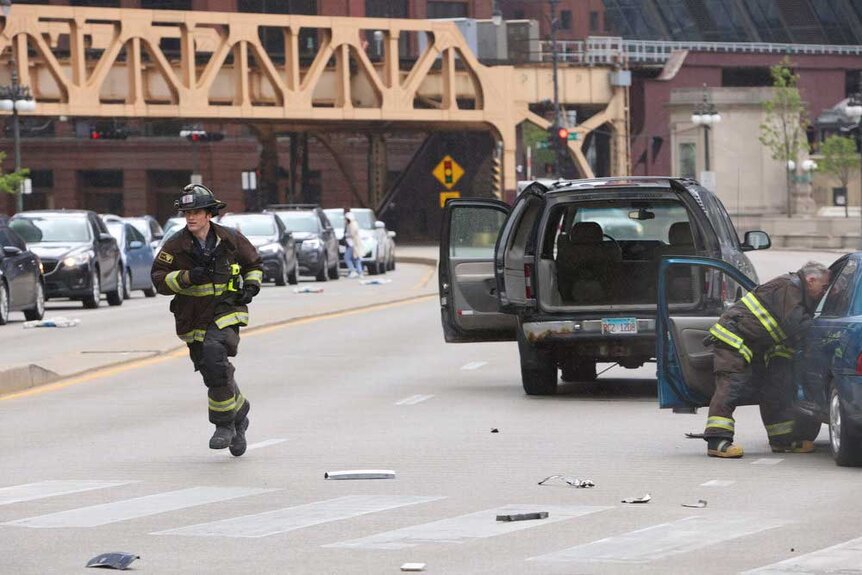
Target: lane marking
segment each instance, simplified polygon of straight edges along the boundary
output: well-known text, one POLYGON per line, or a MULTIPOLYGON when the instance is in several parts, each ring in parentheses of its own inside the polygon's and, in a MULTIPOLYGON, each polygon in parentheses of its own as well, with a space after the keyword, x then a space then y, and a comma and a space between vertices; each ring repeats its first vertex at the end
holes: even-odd
POLYGON ((436 266, 432 266, 432 269, 427 272, 426 275, 411 289, 416 290, 424 288, 431 279, 436 272, 436 266))
POLYGON ((483 539, 579 517, 614 508, 612 507, 587 506, 528 505, 512 504, 506 506, 376 534, 371 536, 324 545, 329 548, 352 548, 394 550, 409 548, 424 544, 456 544, 475 539, 483 539), (512 522, 496 521, 496 515, 527 513, 539 510, 549 512, 549 518, 539 521, 524 521, 512 522))
POLYGON ((354 495, 261 513, 151 533, 158 535, 176 535, 210 537, 216 536, 240 538, 259 538, 288 532, 312 526, 406 506, 435 501, 444 498, 435 496, 354 495))
POLYGON ((862 573, 862 538, 858 538, 840 544, 752 570, 746 571, 741 575, 793 575, 821 573, 849 574, 854 573, 862 573))
POLYGON ((783 461, 783 458, 762 458, 751 462, 752 465, 775 465, 783 461))
POLYGON ((0 488, 0 506, 15 503, 29 501, 51 497, 131 484, 137 481, 109 481, 87 480, 49 480, 45 481, 0 488))
POLYGON ((705 487, 726 487, 734 484, 737 481, 731 480, 711 480, 699 485, 705 487))
POLYGON ((472 362, 465 365, 460 368, 462 370, 475 370, 487 365, 487 362, 483 361, 479 361, 477 362, 472 362))
POLYGON ((247 451, 266 447, 282 443, 289 440, 285 438, 276 438, 274 439, 270 439, 255 443, 247 445, 247 451))
POLYGON ((676 521, 656 525, 529 559, 530 560, 556 562, 604 562, 630 564, 648 562, 704 548, 729 540, 785 525, 787 522, 756 517, 733 517, 721 518, 689 517, 676 521))
POLYGON ((401 400, 395 403, 395 405, 414 405, 419 403, 430 399, 434 397, 434 395, 414 395, 401 400))
POLYGON ((169 512, 191 507, 275 491, 279 489, 224 487, 193 487, 185 489, 104 504, 91 506, 3 523, 5 525, 38 528, 92 527, 169 512))
MULTIPOLYGON (((187 347, 183 346, 155 357, 138 359, 116 365, 98 369, 26 390, 1 396, 0 402, 47 393, 103 378, 112 376, 132 370, 155 365, 177 358, 187 356, 188 352, 187 347)), ((437 298, 437 294, 426 294, 395 301, 358 307, 350 310, 331 312, 301 318, 291 319, 255 328, 248 328, 242 332, 242 337, 250 337, 286 328, 327 320, 388 309, 421 302, 433 298, 437 298)))

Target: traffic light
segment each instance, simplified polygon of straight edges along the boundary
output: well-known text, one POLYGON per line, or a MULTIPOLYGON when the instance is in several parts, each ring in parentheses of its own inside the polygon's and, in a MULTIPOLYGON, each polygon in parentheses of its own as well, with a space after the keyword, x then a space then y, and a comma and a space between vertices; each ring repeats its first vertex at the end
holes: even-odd
POLYGON ((566 127, 557 126, 555 132, 555 137, 560 148, 565 148, 567 145, 569 135, 569 131, 566 127))
POLYGON ((447 187, 451 187, 454 183, 453 166, 451 159, 446 159, 443 161, 444 177, 444 183, 447 187))
POLYGON ((183 130, 180 134, 181 136, 186 138, 189 142, 197 143, 206 142, 217 142, 223 140, 225 134, 218 132, 208 132, 204 130, 183 130))
POLYGON ((128 134, 124 128, 112 128, 104 130, 92 129, 90 132, 90 140, 99 140, 103 139, 108 140, 127 140, 128 134))

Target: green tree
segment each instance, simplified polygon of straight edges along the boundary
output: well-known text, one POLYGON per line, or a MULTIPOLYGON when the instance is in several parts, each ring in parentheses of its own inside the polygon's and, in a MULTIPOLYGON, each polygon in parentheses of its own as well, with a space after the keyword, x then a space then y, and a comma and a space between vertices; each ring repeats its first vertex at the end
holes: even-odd
POLYGON ((760 142, 771 150, 773 159, 780 161, 786 168, 787 210, 788 217, 792 216, 792 189, 791 184, 793 172, 788 166, 788 161, 796 162, 800 152, 806 150, 808 144, 805 135, 809 123, 805 104, 798 89, 798 75, 793 72, 790 59, 786 57, 778 64, 770 68, 773 85, 773 98, 763 103, 767 118, 760 126, 760 142))
MULTIPOLYGON (((845 191, 845 198, 847 195, 848 184, 852 169, 858 164, 855 142, 852 138, 836 135, 832 135, 825 140, 821 147, 821 152, 823 156, 822 165, 822 170, 837 177, 845 191)), ((849 217, 848 201, 845 201, 845 217, 849 217)))
POLYGON ((14 172, 4 173, 2 167, 6 154, 0 151, 0 191, 12 194, 18 194, 22 182, 29 174, 29 169, 24 169, 18 170, 14 172))

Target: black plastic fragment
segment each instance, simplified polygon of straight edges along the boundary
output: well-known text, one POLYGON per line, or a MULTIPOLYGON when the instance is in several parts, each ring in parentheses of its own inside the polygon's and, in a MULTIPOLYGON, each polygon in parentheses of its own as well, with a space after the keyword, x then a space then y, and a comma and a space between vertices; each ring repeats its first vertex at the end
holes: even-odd
POLYGON ((104 568, 122 570, 126 570, 132 562, 141 557, 130 553, 120 552, 111 552, 99 555, 89 560, 85 567, 104 568))

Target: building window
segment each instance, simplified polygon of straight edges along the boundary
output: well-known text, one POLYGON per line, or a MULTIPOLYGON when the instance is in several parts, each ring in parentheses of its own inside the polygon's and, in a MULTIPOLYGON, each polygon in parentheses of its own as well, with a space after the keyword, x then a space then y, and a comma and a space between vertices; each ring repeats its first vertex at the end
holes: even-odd
POLYGON ((120 170, 90 170, 80 172, 83 186, 94 188, 108 188, 123 189, 123 172, 120 170))
POLYGON ((70 3, 71 6, 86 7, 113 7, 120 8, 120 0, 71 0, 70 3))
POLYGON ((140 0, 140 7, 144 9, 171 10, 192 10, 192 4, 191 0, 140 0))
POLYGON ((722 68, 722 87, 770 87, 774 84, 771 76, 770 69, 765 67, 738 67, 734 68, 722 68))
POLYGON ((317 4, 316 0, 238 0, 238 12, 255 13, 284 14, 292 14, 317 15, 317 4))
POLYGON ((679 177, 686 178, 696 178, 696 144, 688 142, 680 143, 678 147, 679 155, 679 177))
POLYGON ((514 19, 517 20, 521 20, 525 19, 525 11, 522 9, 518 9, 514 11, 514 19))
POLYGON ((457 18, 464 18, 468 17, 468 6, 466 2, 438 1, 428 2, 427 9, 427 18, 432 19, 457 18))
POLYGON ((365 0, 365 16, 379 18, 409 18, 409 12, 407 0, 365 0))
POLYGON ((600 30, 599 12, 595 11, 590 11, 589 16, 589 30, 592 32, 596 32, 600 30))
POLYGON ((571 10, 562 10, 560 14, 560 29, 565 30, 571 30, 572 26, 572 14, 571 10))

